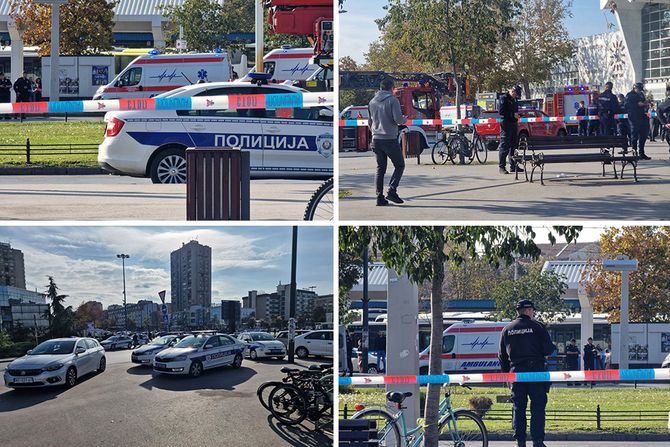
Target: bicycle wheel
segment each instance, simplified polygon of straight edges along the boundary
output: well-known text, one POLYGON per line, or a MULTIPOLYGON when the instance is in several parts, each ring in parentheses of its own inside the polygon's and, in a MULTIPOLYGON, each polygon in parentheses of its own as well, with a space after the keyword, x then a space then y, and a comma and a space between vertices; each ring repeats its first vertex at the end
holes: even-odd
POLYGON ((447 155, 448 150, 444 140, 437 140, 433 146, 431 155, 433 163, 437 165, 444 165, 448 158, 448 153, 447 155))
POLYGON ((450 416, 441 422, 439 427, 440 435, 440 441, 446 441, 448 446, 459 447, 488 447, 488 434, 485 426, 481 418, 474 413, 466 410, 463 410, 454 412, 454 420, 450 416))
POLYGON ((452 164, 456 164, 456 160, 460 157, 461 149, 461 142, 458 137, 454 137, 447 141, 448 149, 448 157, 452 164))
POLYGON ((334 216, 333 180, 333 177, 322 183, 312 196, 309 201, 304 214, 304 220, 333 220, 334 216))
POLYGON ((257 396, 259 400, 263 406, 266 410, 271 411, 271 407, 269 402, 269 398, 270 394, 276 387, 284 385, 284 382, 276 381, 264 382, 266 383, 261 384, 257 390, 257 396))
POLYGON ((402 440, 400 430, 392 415, 385 410, 380 408, 367 408, 355 413, 352 417, 352 419, 368 419, 376 421, 380 447, 401 447, 401 442, 402 440))
POLYGON ((474 151, 477 159, 480 164, 485 164, 487 160, 488 155, 488 151, 486 143, 477 135, 474 140, 474 151))
POLYGON ((476 157, 476 152, 474 140, 471 142, 466 138, 468 137, 463 137, 462 143, 461 150, 463 150, 464 158, 464 162, 467 164, 471 164, 476 157))
POLYGON ((284 384, 273 389, 270 393, 269 398, 270 410, 273 416, 285 425, 297 425, 306 418, 308 405, 307 399, 302 391, 294 385, 284 384))

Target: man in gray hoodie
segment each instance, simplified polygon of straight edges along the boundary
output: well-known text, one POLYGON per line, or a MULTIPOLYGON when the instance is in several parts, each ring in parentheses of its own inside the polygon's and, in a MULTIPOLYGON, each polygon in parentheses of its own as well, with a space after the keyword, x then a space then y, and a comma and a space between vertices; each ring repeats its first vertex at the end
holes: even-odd
POLYGON ((385 206, 389 204, 389 200, 400 205, 404 201, 397 195, 397 189, 405 167, 405 163, 400 145, 398 141, 399 130, 398 126, 404 124, 407 119, 402 113, 399 100, 392 93, 394 86, 394 80, 386 78, 380 84, 380 89, 369 104, 369 127, 372 134, 372 140, 371 147, 375 153, 377 162, 376 181, 377 206, 385 206), (394 165, 394 171, 391 177, 388 191, 386 197, 383 195, 384 181, 388 161, 388 157, 394 165))

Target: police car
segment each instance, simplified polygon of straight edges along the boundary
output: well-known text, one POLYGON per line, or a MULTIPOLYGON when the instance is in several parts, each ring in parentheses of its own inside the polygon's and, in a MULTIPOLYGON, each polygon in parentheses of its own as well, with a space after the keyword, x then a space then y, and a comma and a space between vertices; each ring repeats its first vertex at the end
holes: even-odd
POLYGON ((167 334, 163 336, 154 338, 150 343, 145 344, 131 353, 131 362, 142 365, 150 365, 154 362, 154 357, 160 352, 173 346, 180 340, 186 336, 184 335, 167 334))
POLYGON ((244 355, 254 360, 261 357, 275 357, 280 360, 284 358, 286 354, 286 347, 282 342, 266 332, 247 332, 239 335, 238 338, 247 344, 244 353, 244 355))
POLYGON ((187 374, 193 377, 201 376, 203 370, 230 365, 235 368, 239 368, 242 363, 242 354, 246 345, 240 341, 228 335, 222 334, 200 334, 187 336, 174 346, 158 353, 154 359, 153 370, 160 373, 183 375, 187 374))
MULTIPOLYGON (((333 175, 333 112, 331 107, 272 109, 230 109, 173 111, 167 110, 110 112, 105 115, 107 125, 104 142, 99 146, 98 162, 103 169, 114 174, 151 178, 154 183, 184 183, 186 179, 185 149, 189 147, 233 147, 249 151, 252 177, 289 177, 328 178, 333 175)), ((182 87, 158 96, 171 98, 186 97, 213 97, 223 95, 300 93, 307 91, 288 85, 259 85, 248 83, 216 82, 182 87)))

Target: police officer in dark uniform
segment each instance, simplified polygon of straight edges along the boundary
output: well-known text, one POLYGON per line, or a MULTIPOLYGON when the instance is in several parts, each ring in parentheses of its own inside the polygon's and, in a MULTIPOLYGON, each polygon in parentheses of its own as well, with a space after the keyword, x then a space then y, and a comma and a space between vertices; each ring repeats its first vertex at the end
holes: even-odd
MULTIPOLYGON (((579 353, 579 348, 576 344, 576 339, 572 338, 569 344, 566 345, 565 351, 566 355, 565 370, 570 371, 575 371, 579 369, 578 364, 579 353)), ((567 385, 572 387, 573 383, 572 382, 568 382, 567 385)))
POLYGON ((500 127, 499 162, 499 172, 502 174, 509 174, 506 168, 506 161, 509 156, 510 168, 510 172, 521 172, 524 170, 517 166, 513 158, 518 144, 518 119, 519 119, 517 99, 521 97, 521 87, 517 85, 509 90, 507 93, 500 98, 500 103, 498 112, 502 119, 500 127))
MULTIPOLYGON (((26 72, 23 72, 23 75, 16 80, 13 86, 13 88, 16 94, 16 102, 30 102, 31 83, 26 72)), ((21 114, 21 119, 25 119, 25 114, 21 114)))
MULTIPOLYGON (((621 136, 625 136, 630 144, 630 129, 628 119, 624 118, 620 118, 616 120, 617 124, 617 135, 621 136)), ((623 94, 617 95, 619 107, 616 114, 626 114, 625 103, 625 98, 623 94)))
MULTIPOLYGON (((556 350, 544 325, 533 319, 535 314, 534 304, 529 300, 521 300, 516 304, 516 309, 519 316, 502 330, 499 352, 500 365, 503 372, 539 372, 546 371, 546 357, 556 350)), ((531 401, 530 407, 531 415, 530 429, 534 447, 546 447, 544 443, 545 429, 545 411, 550 383, 536 382, 516 382, 512 384, 513 426, 518 447, 526 447, 526 410, 529 397, 531 401)))
POLYGON ((598 107, 596 103, 592 103, 587 107, 587 112, 589 117, 596 117, 588 121, 588 136, 594 136, 600 134, 600 122, 598 118, 598 107))
MULTIPOLYGON (((5 77, 4 73, 0 72, 0 103, 11 103, 11 98, 12 82, 5 77)), ((10 115, 4 115, 4 119, 11 119, 10 115)), ((0 115, 0 119, 2 119, 3 115, 0 115)))
POLYGON ((612 91, 613 86, 612 82, 607 82, 605 85, 605 90, 598 96, 598 114, 600 118, 600 134, 603 135, 610 136, 614 135, 614 115, 616 114, 618 107, 618 100, 612 91))
POLYGON ((626 95, 625 106, 630 124, 632 137, 631 136, 633 150, 638 150, 639 157, 646 160, 652 159, 645 154, 645 146, 649 133, 649 120, 646 114, 648 110, 648 103, 644 94, 644 87, 642 83, 635 83, 633 90, 626 95))

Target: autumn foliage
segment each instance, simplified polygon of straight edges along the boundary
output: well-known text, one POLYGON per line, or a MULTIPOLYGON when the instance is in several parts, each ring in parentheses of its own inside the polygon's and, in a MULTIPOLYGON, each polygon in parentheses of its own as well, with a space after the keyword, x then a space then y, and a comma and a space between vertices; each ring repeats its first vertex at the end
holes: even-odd
MULTIPOLYGON (((115 1, 99 0, 71 0, 60 6, 60 55, 86 55, 97 54, 112 48, 113 39, 112 35, 115 1)), ((33 0, 12 0, 10 13, 22 35, 25 44, 40 47, 39 52, 40 56, 49 56, 51 49, 51 6, 37 3, 33 0)))
POLYGON ((670 322, 670 227, 631 226, 619 228, 609 228, 600 236, 601 254, 599 259, 594 259, 590 282, 586 284, 586 290, 593 298, 593 310, 600 313, 609 313, 609 323, 618 322, 620 317, 620 298, 621 276, 618 272, 603 271, 601 260, 610 259, 622 254, 639 261, 638 271, 630 273, 629 296, 629 313, 631 322, 670 322))

